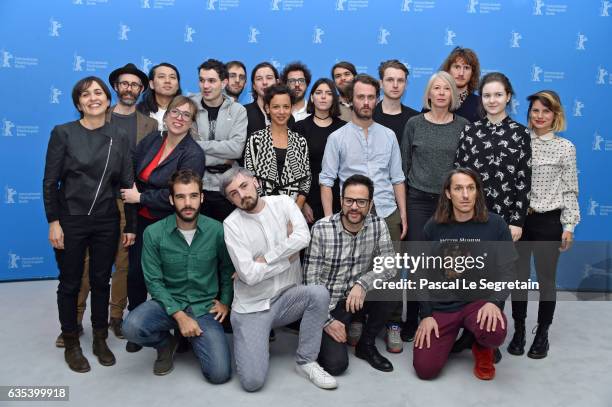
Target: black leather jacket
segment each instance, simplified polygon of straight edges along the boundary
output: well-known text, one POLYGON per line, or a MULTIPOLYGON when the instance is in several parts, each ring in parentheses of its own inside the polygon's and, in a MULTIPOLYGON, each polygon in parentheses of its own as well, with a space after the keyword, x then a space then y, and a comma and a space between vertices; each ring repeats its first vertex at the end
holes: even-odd
MULTIPOLYGON (((119 188, 131 188, 134 181, 128 139, 122 131, 111 123, 106 123, 103 127, 93 130, 89 130, 82 126, 78 120, 57 126, 52 131, 47 150, 43 183, 43 193, 46 216, 49 223, 60 219, 64 216, 75 215, 118 215, 116 192, 119 188)), ((126 223, 124 233, 135 233, 135 205, 125 205, 126 223)))

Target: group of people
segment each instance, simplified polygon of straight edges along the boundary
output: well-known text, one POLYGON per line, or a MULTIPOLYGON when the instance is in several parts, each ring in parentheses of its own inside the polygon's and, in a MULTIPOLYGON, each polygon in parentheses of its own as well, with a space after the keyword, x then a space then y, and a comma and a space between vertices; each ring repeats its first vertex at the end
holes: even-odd
MULTIPOLYGON (((355 346, 355 355, 380 371, 393 371, 393 364, 377 350, 375 338, 383 330, 388 352, 402 352, 403 342, 414 341, 413 364, 418 377, 430 380, 439 374, 451 353, 471 348, 475 358, 475 376, 492 380, 508 328, 503 306, 509 292, 478 300, 437 301, 424 295, 419 301, 367 301, 376 279, 391 280, 398 270, 386 267, 382 273, 372 270, 375 257, 394 257, 398 241, 549 242, 542 246, 518 245, 491 257, 487 273, 527 281, 533 254, 541 292, 536 335, 527 355, 535 359, 547 356, 556 295, 555 275, 559 252, 569 248, 579 217, 575 147, 557 133, 565 130, 565 117, 558 94, 548 89, 529 96, 528 127, 508 117, 506 108, 514 94, 509 78, 497 71, 480 77, 480 64, 474 50, 456 47, 426 85, 421 113, 402 104, 410 71, 396 59, 381 62, 378 79, 358 72, 350 61, 336 62, 330 76, 313 82, 309 69, 301 61, 286 65, 281 73, 269 62, 258 63, 251 72, 252 103, 243 106, 237 101, 247 82, 247 69, 241 61, 205 60, 198 68, 200 93, 182 96, 179 70, 170 63, 157 64, 147 75, 130 63, 113 71, 108 78, 118 103, 111 107, 111 91, 101 78, 90 76, 76 82, 71 97, 81 118, 54 128, 48 144, 43 184, 45 210, 59 271, 57 300, 61 330, 55 346, 65 348, 65 360, 72 371, 87 372, 91 368, 79 345, 86 300, 90 291, 93 351, 102 365, 112 366, 116 359, 106 342, 109 330, 126 341, 126 352, 138 352, 143 346, 157 349, 153 372, 159 376, 172 372, 174 353, 187 341, 200 362, 203 376, 212 383, 228 382, 232 372, 227 332, 232 332, 236 372, 245 391, 257 391, 265 383, 274 328, 290 325, 299 330, 296 370, 319 387, 332 390, 349 363, 347 345, 355 346)), ((507 351, 515 356, 525 353, 527 304, 525 292, 512 292, 513 336, 507 351)), ((458 274, 441 271, 445 279, 458 279, 458 274)))

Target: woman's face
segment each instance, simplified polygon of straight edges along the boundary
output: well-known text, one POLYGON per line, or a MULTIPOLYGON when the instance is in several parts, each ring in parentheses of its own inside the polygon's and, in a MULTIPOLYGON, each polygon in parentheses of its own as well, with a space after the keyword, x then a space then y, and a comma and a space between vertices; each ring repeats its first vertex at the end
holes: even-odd
POLYGON ((313 93, 311 96, 311 99, 316 109, 323 112, 326 112, 330 110, 333 102, 333 96, 332 91, 329 86, 325 83, 321 83, 313 93))
POLYGON ((279 126, 286 126, 289 119, 292 113, 292 106, 290 96, 287 94, 277 94, 271 99, 269 104, 266 106, 266 110, 270 117, 272 123, 279 126))
POLYGON ((89 87, 82 91, 79 97, 78 110, 82 112, 84 117, 92 117, 104 115, 110 104, 110 101, 101 86, 96 81, 92 81, 89 87))
POLYGON ((449 110, 452 99, 452 93, 451 86, 444 80, 440 78, 436 78, 433 82, 429 93, 429 97, 432 108, 435 107, 449 110))
POLYGON ((191 127, 194 116, 194 112, 191 111, 190 104, 186 103, 176 107, 168 111, 164 119, 164 122, 169 133, 177 135, 181 135, 186 133, 191 127))
POLYGON ((532 105, 529 115, 531 127, 535 130, 537 134, 543 134, 551 130, 552 128, 555 116, 554 112, 542 104, 539 100, 535 100, 532 105))
POLYGON ((490 82, 484 85, 481 97, 483 106, 488 116, 496 116, 504 113, 511 96, 506 91, 504 85, 500 82, 494 81, 496 82, 490 82))

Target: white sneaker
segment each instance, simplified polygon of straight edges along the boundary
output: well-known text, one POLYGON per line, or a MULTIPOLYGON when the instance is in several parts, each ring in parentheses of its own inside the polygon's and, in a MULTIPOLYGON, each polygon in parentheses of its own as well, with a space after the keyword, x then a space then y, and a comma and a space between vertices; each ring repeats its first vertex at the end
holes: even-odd
POLYGON ((333 376, 328 373, 316 362, 310 362, 310 363, 299 365, 301 364, 296 364, 296 371, 301 375, 307 378, 314 384, 318 387, 324 389, 336 389, 338 386, 337 382, 333 376))

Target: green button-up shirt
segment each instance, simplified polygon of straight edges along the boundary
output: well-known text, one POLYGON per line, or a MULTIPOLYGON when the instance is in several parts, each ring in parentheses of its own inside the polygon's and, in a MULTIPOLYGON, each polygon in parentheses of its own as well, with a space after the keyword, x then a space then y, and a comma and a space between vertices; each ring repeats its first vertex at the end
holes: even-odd
POLYGON ((209 312, 214 298, 219 294, 219 301, 229 307, 233 297, 232 276, 234 268, 225 246, 222 223, 202 215, 198 215, 197 228, 190 246, 177 227, 175 213, 146 228, 144 235, 142 257, 142 265, 147 288, 152 298, 160 303, 169 316, 190 306, 195 316, 198 317, 209 312))

